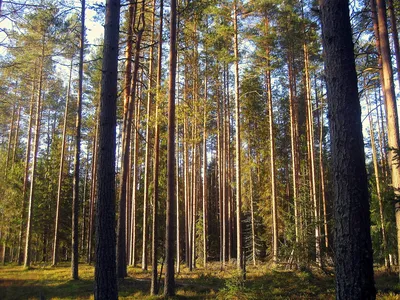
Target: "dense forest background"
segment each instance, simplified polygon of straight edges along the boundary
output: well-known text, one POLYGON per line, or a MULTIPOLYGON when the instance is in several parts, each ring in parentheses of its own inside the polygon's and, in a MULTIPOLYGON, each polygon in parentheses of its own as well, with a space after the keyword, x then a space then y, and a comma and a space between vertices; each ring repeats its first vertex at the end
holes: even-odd
MULTIPOLYGON (((242 266, 270 263, 291 268, 333 266, 333 207, 332 163, 319 8, 315 1, 275 0, 235 1, 178 1, 175 156, 176 196, 176 272, 184 263, 190 269, 220 261, 222 268, 233 261, 242 266)), ((36 1, 1 1, 0 37, 0 233, 2 262, 30 263, 72 261, 78 278, 78 261, 92 263, 94 256, 94 227, 96 215, 96 187, 99 107, 102 51, 102 39, 93 41, 90 30, 85 30, 85 10, 97 11, 91 22, 104 23, 104 4, 67 1, 36 1)), ((119 44, 116 181, 118 277, 126 277, 126 265, 139 265, 146 271, 154 258, 163 262, 167 190, 167 130, 169 26, 170 3, 131 0, 122 3, 119 44)), ((400 16, 399 2, 388 0, 388 19, 379 22, 375 1, 350 1, 351 16, 370 195, 371 232, 374 263, 389 268, 398 263, 394 183, 391 168, 391 129, 387 124, 386 89, 382 73, 385 55, 381 49, 382 31, 386 29, 389 37, 389 64, 393 69, 390 85, 398 92, 400 63, 397 26, 400 16)))

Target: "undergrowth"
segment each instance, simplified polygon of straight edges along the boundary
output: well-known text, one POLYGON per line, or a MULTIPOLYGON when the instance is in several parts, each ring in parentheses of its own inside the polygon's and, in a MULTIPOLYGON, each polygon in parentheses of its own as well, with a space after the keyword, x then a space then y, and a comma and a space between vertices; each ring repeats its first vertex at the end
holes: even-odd
MULTIPOLYGON (((186 267, 182 266, 180 273, 176 275, 176 299, 235 299, 239 300, 286 299, 322 299, 326 300, 335 298, 334 283, 334 277, 318 270, 286 271, 278 268, 272 269, 265 265, 249 266, 246 273, 246 280, 241 272, 235 269, 233 265, 221 270, 220 264, 215 263, 208 265, 207 269, 197 268, 190 272, 186 267)), ((35 265, 27 270, 20 266, 12 265, 0 266, 0 299, 8 300, 13 299, 93 299, 93 287, 94 267, 86 264, 79 264, 79 280, 70 280, 71 270, 69 264, 62 264, 56 267, 45 265, 35 265)), ((149 296, 150 284, 150 272, 144 272, 138 267, 128 267, 128 278, 119 281, 119 299, 165 299, 161 296, 149 296)), ((377 299, 400 300, 400 286, 397 275, 393 273, 388 273, 378 270, 375 274, 376 285, 378 290, 377 299)), ((160 292, 163 292, 163 281, 161 280, 160 292)))

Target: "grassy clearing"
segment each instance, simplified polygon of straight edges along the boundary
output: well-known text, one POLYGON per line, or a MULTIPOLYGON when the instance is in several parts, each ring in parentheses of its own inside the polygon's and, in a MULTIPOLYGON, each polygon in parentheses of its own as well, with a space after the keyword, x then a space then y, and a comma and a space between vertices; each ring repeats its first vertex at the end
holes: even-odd
MULTIPOLYGON (((231 266, 221 272, 219 264, 211 264, 206 270, 199 268, 190 273, 185 267, 176 277, 177 289, 177 299, 318 299, 334 299, 334 277, 318 271, 306 271, 298 272, 269 269, 265 266, 256 267, 249 267, 247 271, 247 279, 243 280, 242 276, 231 266)), ((0 267, 0 299, 58 299, 93 299, 93 279, 94 267, 82 263, 79 270, 80 280, 70 280, 70 266, 66 264, 54 268, 46 265, 37 265, 28 270, 20 266, 10 265, 0 267)), ((129 277, 119 283, 119 293, 120 299, 164 299, 160 296, 156 297, 147 296, 150 288, 150 271, 143 271, 139 268, 128 268, 129 277)), ((396 274, 388 274, 382 271, 377 271, 375 276, 378 292, 378 299, 392 300, 396 299, 400 300, 400 285, 396 274)))

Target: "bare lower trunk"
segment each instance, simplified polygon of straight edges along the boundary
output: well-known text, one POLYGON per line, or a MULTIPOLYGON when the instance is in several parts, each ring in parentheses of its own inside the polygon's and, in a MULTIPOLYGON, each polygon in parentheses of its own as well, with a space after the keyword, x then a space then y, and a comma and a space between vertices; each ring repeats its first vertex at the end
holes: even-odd
MULTIPOLYGON (((145 159, 144 190, 143 223, 142 248, 142 270, 147 270, 147 251, 148 229, 148 222, 147 218, 148 212, 149 177, 150 155, 150 118, 152 107, 153 95, 152 91, 153 83, 153 55, 154 51, 153 47, 150 47, 149 60, 148 90, 147 95, 147 104, 146 127, 146 136, 145 159)), ((153 0, 152 24, 151 37, 151 44, 154 44, 155 18, 155 0, 153 0)))
POLYGON ((162 36, 163 28, 163 0, 160 0, 160 14, 159 35, 158 42, 157 65, 156 99, 155 112, 154 153, 154 196, 153 201, 152 224, 152 262, 151 285, 150 294, 154 295, 158 294, 159 286, 158 288, 157 274, 157 270, 158 262, 157 264, 158 254, 157 250, 158 246, 157 244, 158 240, 158 212, 159 190, 159 136, 158 113, 158 106, 160 97, 162 68, 162 54, 163 34, 162 36))
MULTIPOLYGON (((118 208, 119 212, 118 224, 117 247, 117 274, 118 278, 123 278, 127 276, 126 255, 126 215, 127 191, 129 167, 129 158, 131 139, 131 133, 133 109, 137 96, 136 92, 138 77, 140 54, 140 48, 143 31, 143 27, 140 27, 136 34, 135 52, 134 63, 134 68, 131 83, 130 80, 130 61, 127 60, 126 65, 126 72, 125 85, 131 85, 129 94, 125 91, 123 124, 122 133, 121 173, 119 195, 120 199, 118 208)), ((127 52, 131 52, 131 37, 134 24, 130 23, 130 30, 127 47, 127 52)), ((130 22, 133 22, 133 13, 132 3, 130 3, 130 22)), ((140 19, 144 20, 143 6, 140 15, 140 19)), ((130 54, 126 53, 127 58, 130 54)), ((136 165, 134 161, 134 169, 136 165)), ((134 185, 132 189, 136 189, 134 185)))
POLYGON ((96 216, 96 235, 95 252, 96 256, 94 298, 99 299, 115 300, 118 299, 118 294, 116 264, 116 256, 115 215, 115 164, 116 142, 116 131, 117 85, 119 22, 120 18, 120 0, 107 0, 106 9, 102 72, 99 126, 99 134, 97 174, 96 216))
MULTIPOLYGON (((192 180, 191 184, 192 186, 191 209, 191 225, 190 229, 191 231, 191 265, 188 267, 191 272, 196 266, 196 227, 197 205, 196 207, 197 201, 197 188, 196 184, 197 180, 197 165, 196 167, 197 159, 197 143, 193 143, 192 148, 192 158, 193 156, 192 163, 192 180)), ((195 118, 193 129, 192 139, 195 140, 197 133, 197 123, 195 118)))
MULTIPOLYGON (((191 266, 190 235, 190 228, 189 230, 190 222, 189 212, 190 210, 190 203, 189 180, 189 171, 188 136, 187 130, 188 125, 187 116, 185 115, 183 123, 183 145, 184 167, 184 182, 185 204, 185 259, 187 267, 191 266)), ((184 94, 184 101, 186 98, 184 94)))
POLYGON ((68 114, 68 109, 70 94, 72 74, 73 59, 71 59, 70 71, 67 91, 65 107, 64 115, 63 132, 61 149, 60 160, 60 164, 58 180, 57 197, 56 207, 55 226, 54 232, 53 251, 53 256, 52 265, 55 266, 58 261, 58 233, 59 221, 60 211, 61 195, 63 178, 64 162, 65 153, 66 139, 67 135, 66 134, 68 114))
POLYGON ((289 101, 290 121, 291 143, 291 158, 293 189, 294 216, 295 226, 295 240, 297 245, 299 242, 299 232, 298 199, 298 181, 297 158, 297 138, 296 127, 295 123, 297 122, 296 114, 297 110, 296 109, 294 96, 293 77, 293 68, 292 59, 291 55, 288 55, 288 59, 289 93, 289 101))
POLYGON ((78 222, 79 208, 79 198, 80 164, 81 140, 82 99, 83 95, 83 64, 85 43, 84 45, 85 37, 85 0, 81 0, 81 21, 80 44, 79 67, 78 92, 75 132, 75 141, 74 164, 73 190, 72 201, 72 244, 71 267, 72 279, 78 279, 79 248, 78 222))
POLYGON ((389 170, 388 169, 388 164, 387 166, 388 161, 386 147, 386 133, 384 127, 384 116, 382 107, 381 102, 380 91, 377 96, 377 92, 375 88, 374 92, 375 104, 377 108, 380 107, 377 110, 377 119, 378 139, 380 159, 380 163, 382 170, 383 180, 386 186, 387 183, 389 170))
POLYGON ((98 109, 96 106, 95 133, 93 139, 92 159, 91 178, 91 188, 89 206, 89 223, 88 227, 87 250, 87 262, 89 265, 92 261, 92 254, 93 242, 92 244, 93 237, 95 217, 95 204, 96 194, 97 188, 96 190, 97 167, 97 147, 98 143, 99 113, 98 109))
POLYGON ((166 228, 165 249, 166 267, 164 289, 164 295, 167 297, 175 295, 174 257, 175 227, 175 217, 176 212, 175 203, 175 94, 176 78, 177 50, 176 46, 177 40, 176 32, 177 32, 177 0, 171 0, 170 27, 170 45, 169 68, 169 90, 168 113, 168 127, 167 162, 167 193, 166 216, 166 228))
POLYGON ((365 165, 364 145, 362 133, 361 110, 358 95, 356 70, 348 0, 340 1, 340 6, 337 1, 326 0, 321 2, 322 37, 325 54, 325 70, 327 86, 327 95, 330 120, 330 131, 332 155, 332 173, 334 191, 335 249, 335 259, 336 299, 375 299, 376 291, 374 285, 372 246, 370 233, 369 198, 367 175, 365 165))
POLYGON ((88 149, 85 167, 85 173, 83 190, 82 201, 82 219, 81 234, 80 251, 82 256, 84 257, 86 253, 86 247, 87 227, 87 214, 88 216, 87 209, 88 211, 87 202, 88 187, 89 169, 89 162, 90 150, 88 149))
POLYGON ((132 217, 131 224, 131 242, 130 265, 135 266, 136 264, 136 242, 137 244, 136 237, 136 227, 137 222, 136 218, 137 198, 137 194, 138 172, 139 172, 137 164, 138 160, 139 146, 139 132, 138 132, 140 124, 140 101, 137 101, 136 105, 135 114, 135 125, 134 129, 135 135, 134 142, 133 165, 132 188, 132 196, 131 219, 132 217))
POLYGON ((316 187, 316 181, 314 145, 314 137, 313 114, 313 110, 311 98, 311 88, 309 70, 309 58, 308 47, 305 42, 303 45, 304 57, 305 84, 306 86, 306 101, 307 123, 307 135, 308 143, 310 184, 310 195, 312 200, 313 206, 315 234, 315 257, 317 265, 320 266, 322 265, 321 255, 320 236, 319 213, 319 208, 317 200, 316 187))
MULTIPOLYGON (((276 188, 275 177, 276 179, 275 170, 275 145, 274 124, 272 100, 272 92, 271 69, 270 46, 268 45, 266 50, 267 66, 266 75, 267 97, 267 104, 269 120, 269 134, 270 161, 271 183, 271 195, 272 217, 273 241, 272 250, 273 262, 277 264, 278 258, 278 221, 277 214, 278 210, 277 205, 276 188)), ((266 33, 269 31, 269 21, 266 15, 265 20, 266 33)))
POLYGON ((31 178, 30 187, 30 191, 28 208, 28 212, 26 232, 25 254, 24 263, 24 267, 29 267, 31 260, 31 243, 32 235, 31 237, 32 230, 33 208, 34 203, 35 181, 37 160, 37 156, 39 145, 40 139, 39 135, 40 135, 41 108, 42 96, 43 78, 44 60, 45 40, 43 36, 42 43, 42 53, 40 60, 39 77, 38 92, 36 108, 36 118, 35 133, 33 147, 33 156, 30 180, 31 178))
MULTIPOLYGON (((223 213, 223 200, 222 193, 223 195, 222 171, 223 167, 222 162, 222 138, 221 133, 224 130, 221 130, 221 126, 220 99, 221 97, 217 97, 216 101, 217 103, 216 119, 217 121, 217 151, 216 155, 217 165, 218 190, 217 195, 218 193, 219 222, 219 257, 221 265, 221 270, 225 262, 224 256, 224 246, 223 242, 224 228, 223 224, 224 220, 223 213)), ((217 86, 220 91, 220 82, 217 78, 217 86)), ((222 94, 224 94, 224 90, 222 88, 222 94)))
POLYGON ((160 35, 159 40, 158 59, 157 82, 156 109, 155 107, 155 132, 154 155, 154 193, 153 204, 152 219, 153 217, 152 226, 152 267, 151 284, 151 288, 150 293, 154 295, 158 294, 157 268, 158 250, 157 252, 158 244, 157 246, 158 238, 158 212, 159 190, 159 136, 158 113, 158 101, 160 97, 161 69, 162 47, 162 29, 163 23, 162 19, 163 13, 163 0, 161 0, 160 11, 160 35))
POLYGON ((221 168, 222 178, 221 182, 222 188, 222 263, 224 268, 225 266, 227 257, 228 241, 227 235, 229 226, 228 225, 228 214, 227 210, 228 204, 227 205, 228 200, 227 193, 228 189, 227 178, 227 169, 229 165, 229 159, 227 153, 227 145, 229 148, 229 143, 227 135, 227 126, 229 126, 229 121, 227 122, 226 114, 227 116, 226 101, 227 93, 225 90, 227 79, 225 75, 225 68, 224 71, 224 94, 222 106, 222 128, 221 151, 221 168))
POLYGON ((319 136, 319 155, 320 175, 321 187, 321 191, 323 210, 324 233, 325 246, 328 251, 329 248, 329 233, 328 229, 327 210, 327 200, 326 198, 325 179, 324 163, 323 158, 323 147, 324 141, 323 134, 324 118, 323 120, 324 110, 324 106, 322 101, 321 104, 320 111, 321 109, 320 118, 320 122, 319 127, 320 131, 319 136))
POLYGON ((253 189, 252 169, 250 167, 250 200, 251 218, 251 222, 252 242, 252 251, 253 265, 256 266, 256 245, 255 236, 256 238, 255 227, 254 208, 253 189))
POLYGON ((235 0, 234 13, 234 40, 235 72, 235 110, 236 132, 235 138, 236 144, 236 231, 236 244, 237 268, 242 270, 243 266, 243 259, 242 255, 243 247, 242 237, 241 210, 241 152, 240 127, 240 110, 239 101, 240 97, 239 90, 239 64, 238 41, 238 22, 237 1, 235 0))
MULTIPOLYGON (((207 200, 207 141, 207 92, 208 88, 207 75, 205 80, 204 93, 205 93, 204 100, 204 108, 203 106, 204 111, 203 120, 203 200, 202 207, 203 217, 202 215, 203 221, 203 265, 205 269, 207 265, 207 252, 208 246, 207 248, 208 222, 207 200)), ((207 61, 205 69, 207 74, 207 61)))
POLYGON ((23 259, 22 252, 23 234, 26 215, 26 201, 29 176, 29 169, 31 149, 31 138, 34 108, 34 100, 36 84, 35 85, 36 79, 35 81, 36 73, 36 63, 35 66, 34 76, 32 84, 32 95, 30 101, 30 106, 28 130, 27 142, 25 158, 24 177, 22 193, 21 217, 19 232, 18 249, 18 265, 21 265, 23 259))

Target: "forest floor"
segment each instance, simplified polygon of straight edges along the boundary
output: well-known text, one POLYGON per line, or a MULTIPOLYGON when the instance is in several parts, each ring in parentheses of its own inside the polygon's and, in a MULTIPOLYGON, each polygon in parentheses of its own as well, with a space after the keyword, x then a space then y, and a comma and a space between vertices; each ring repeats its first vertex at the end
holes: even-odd
MULTIPOLYGON (((334 277, 319 270, 307 271, 291 271, 276 269, 272 270, 264 265, 247 267, 247 278, 245 282, 233 266, 227 267, 224 271, 220 271, 220 265, 215 263, 208 266, 207 270, 198 268, 191 272, 183 266, 180 273, 176 275, 177 299, 322 299, 334 299, 334 277)), ((93 285, 94 267, 83 263, 79 267, 80 280, 70 280, 70 266, 65 263, 55 267, 51 267, 45 264, 35 265, 28 270, 20 266, 12 265, 0 266, 0 299, 93 299, 93 285)), ((119 282, 119 299, 163 299, 163 297, 149 297, 151 271, 143 271, 139 268, 128 268, 129 277, 119 282)), ((400 285, 396 274, 376 270, 375 275, 376 285, 378 292, 378 299, 400 299, 400 285)))

